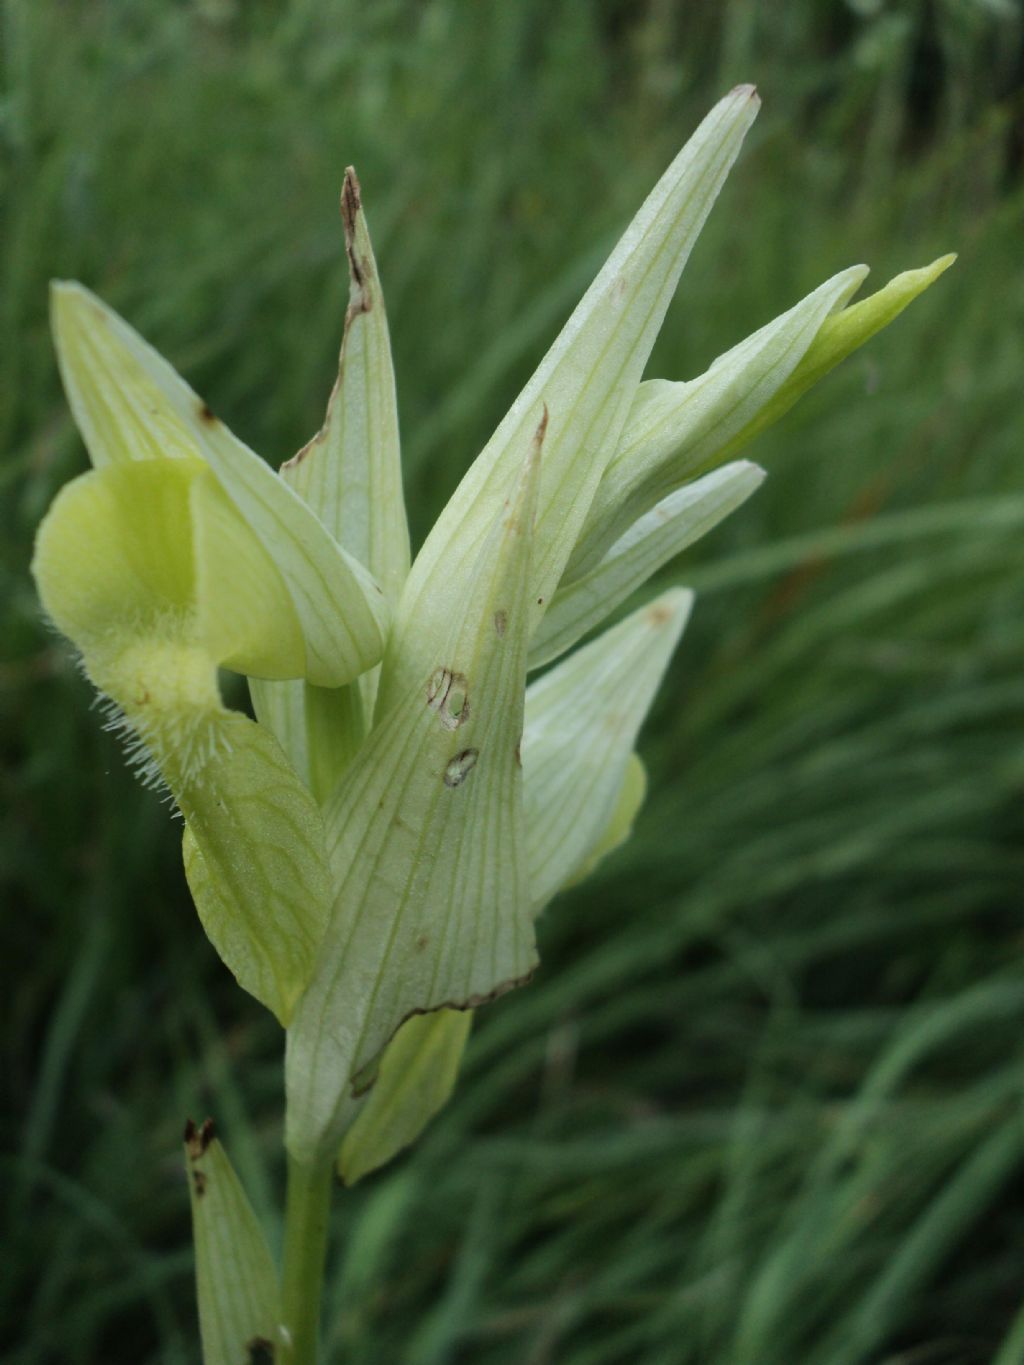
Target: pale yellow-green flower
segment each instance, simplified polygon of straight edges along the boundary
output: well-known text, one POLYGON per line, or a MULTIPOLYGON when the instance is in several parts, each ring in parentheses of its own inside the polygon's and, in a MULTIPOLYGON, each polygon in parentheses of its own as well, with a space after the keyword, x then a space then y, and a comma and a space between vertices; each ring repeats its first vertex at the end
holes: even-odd
MULTIPOLYGON (((276 474, 242 443, 130 327, 78 285, 54 286, 54 328, 65 387, 94 467, 60 493, 39 532, 34 568, 43 603, 136 746, 147 776, 167 785, 184 817, 186 873, 205 929, 233 973, 287 1025, 287 1144, 294 1159, 315 1165, 338 1152, 342 1177, 356 1181, 413 1140, 453 1087, 473 1008, 527 979, 537 964, 536 914, 628 835, 646 789, 636 738, 693 605, 690 592, 673 588, 568 654, 672 558, 743 503, 765 475, 737 454, 816 380, 898 314, 953 258, 898 277, 863 303, 850 303, 867 269, 845 269, 685 383, 642 378, 649 354, 689 253, 758 110, 754 90, 743 85, 721 100, 667 170, 410 563, 391 355, 383 296, 354 174, 346 175, 341 206, 351 284, 339 372, 322 431, 276 474), (223 707, 216 679, 218 667, 247 674, 257 722, 223 707), (527 686, 529 670, 554 665, 527 686)), ((252 1221, 215 1146, 193 1162, 226 1190, 220 1218, 252 1221)))

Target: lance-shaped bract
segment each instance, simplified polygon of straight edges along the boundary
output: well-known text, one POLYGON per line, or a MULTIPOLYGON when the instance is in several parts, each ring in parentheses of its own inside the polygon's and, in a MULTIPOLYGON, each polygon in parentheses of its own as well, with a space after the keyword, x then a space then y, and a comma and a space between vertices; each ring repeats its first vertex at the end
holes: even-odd
POLYGON ((204 1365, 240 1365, 273 1359, 279 1335, 280 1311, 278 1276, 261 1227, 225 1151, 208 1120, 197 1129, 190 1121, 185 1130, 185 1158, 189 1181, 196 1265, 196 1284, 204 1365))
POLYGON ((377 723, 324 813, 336 902, 315 975, 289 1028, 286 1067, 289 1151, 301 1162, 332 1153, 338 1143, 345 1095, 409 1015, 449 1005, 472 1006, 522 981, 532 972, 536 959, 524 857, 519 755, 525 686, 531 541, 544 437, 543 421, 523 462, 519 486, 497 513, 489 537, 460 577, 435 585, 452 605, 445 629, 431 632, 429 665, 377 723))
MULTIPOLYGON (((321 432, 279 471, 346 551, 370 570, 392 604, 396 603, 409 570, 409 540, 403 496, 396 394, 384 300, 354 170, 347 169, 340 201, 350 279, 350 292, 336 379, 321 432)), ((251 681, 250 686, 258 720, 270 726, 315 794, 323 801, 330 794, 368 730, 375 701, 378 669, 363 674, 351 687, 327 691, 310 683, 251 681)))
POLYGON ((605 465, 616 449, 643 370, 685 262, 760 105, 752 86, 739 86, 716 105, 659 181, 539 366, 448 503, 414 563, 389 642, 381 684, 386 706, 411 686, 429 663, 431 633, 443 627, 452 602, 432 590, 438 574, 459 578, 473 560, 515 478, 521 451, 547 405, 549 420, 531 574, 531 616, 534 629, 561 578, 605 465))
MULTIPOLYGON (((692 593, 674 590, 654 600, 528 688, 523 745, 527 864, 535 914, 556 890, 583 877, 628 836, 647 787, 643 766, 632 748, 691 608, 692 593)), ((443 1010, 407 1021, 382 1054, 379 1075, 344 1138, 338 1158, 338 1171, 348 1185, 382 1166, 413 1142, 449 1099, 469 1033, 469 1016, 464 1012, 443 1010)))

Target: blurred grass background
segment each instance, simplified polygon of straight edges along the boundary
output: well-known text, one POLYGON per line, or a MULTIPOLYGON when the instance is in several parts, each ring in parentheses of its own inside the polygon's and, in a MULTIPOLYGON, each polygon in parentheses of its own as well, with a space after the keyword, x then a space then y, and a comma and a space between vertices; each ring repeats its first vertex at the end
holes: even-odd
POLYGON ((347 291, 335 197, 347 162, 358 165, 393 326, 413 532, 419 539, 651 183, 715 97, 740 79, 758 83, 765 108, 691 262, 649 373, 684 378, 841 267, 866 259, 878 282, 952 248, 961 261, 934 289, 753 448, 771 475, 758 497, 666 576, 701 589, 697 611, 643 743, 652 791, 632 844, 546 915, 537 982, 482 1013, 456 1101, 413 1155, 339 1199, 327 1319, 330 1361, 499 1364, 962 1365, 1024 1362, 1024 980, 1020 890, 1024 868, 1024 480, 1020 397, 1024 372, 1024 22, 1015 0, 594 0, 376 0, 2 0, 0 404, 3 1073, 2 1194, 8 1231, 0 1293, 0 1349, 6 1365, 197 1360, 187 1202, 178 1149, 184 1116, 213 1113, 253 1199, 272 1227, 280 1181, 280 1035, 222 971, 193 919, 166 808, 132 782, 64 648, 41 624, 27 568, 34 527, 57 488, 85 465, 60 392, 47 333, 46 280, 80 277, 138 325, 250 443, 277 464, 316 430, 331 380, 347 291))

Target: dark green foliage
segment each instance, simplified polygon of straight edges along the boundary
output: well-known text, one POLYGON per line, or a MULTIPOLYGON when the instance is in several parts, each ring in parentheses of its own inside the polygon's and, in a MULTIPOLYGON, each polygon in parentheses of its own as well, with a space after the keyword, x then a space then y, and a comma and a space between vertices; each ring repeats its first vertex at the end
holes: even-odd
POLYGON ((652 793, 632 843, 545 917, 538 981, 483 1013, 456 1101, 413 1156, 337 1201, 336 1255, 327 1301, 331 1361, 495 1365, 870 1365, 883 1361, 962 1365, 1024 1361, 1024 1095, 1021 895, 1024 855, 1024 529, 1021 14, 1013 0, 840 0, 718 4, 304 0, 6 0, 0 118, 2 611, 3 1197, 7 1217, 0 1345, 6 1365, 196 1360, 187 1202, 177 1144, 184 1115, 212 1112, 255 1206, 271 1223, 279 1194, 280 1038, 275 1025, 227 979, 193 918, 166 809, 134 784, 62 645, 41 625, 27 570, 33 528, 57 487, 85 464, 58 387, 46 326, 46 279, 78 276, 139 325, 246 439, 276 463, 313 434, 332 378, 347 289, 335 201, 346 162, 358 165, 395 339, 413 532, 421 536, 641 197, 714 97, 740 78, 758 82, 766 108, 694 256, 650 372, 683 378, 839 268, 866 258, 876 280, 958 249, 957 267, 754 448, 771 475, 759 495, 668 577, 701 589, 695 616, 644 742, 652 793))

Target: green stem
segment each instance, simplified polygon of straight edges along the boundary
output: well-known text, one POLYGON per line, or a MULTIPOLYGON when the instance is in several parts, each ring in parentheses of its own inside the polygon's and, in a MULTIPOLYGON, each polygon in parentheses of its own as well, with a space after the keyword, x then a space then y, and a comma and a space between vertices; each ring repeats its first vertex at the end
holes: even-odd
POLYGON ((282 1287, 282 1316, 287 1335, 282 1354, 285 1365, 316 1365, 318 1338, 333 1168, 332 1159, 311 1164, 300 1163, 288 1156, 284 1265, 282 1287))

